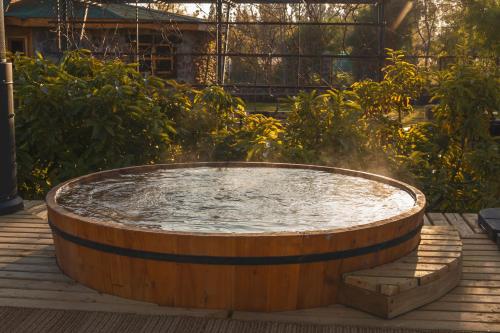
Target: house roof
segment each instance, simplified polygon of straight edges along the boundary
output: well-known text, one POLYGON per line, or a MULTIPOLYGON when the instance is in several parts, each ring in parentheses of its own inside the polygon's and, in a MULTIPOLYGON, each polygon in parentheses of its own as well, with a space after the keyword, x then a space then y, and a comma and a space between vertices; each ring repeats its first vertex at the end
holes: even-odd
MULTIPOLYGON (((57 0, 21 0, 12 3, 8 6, 4 7, 6 17, 15 17, 20 19, 41 18, 57 18, 57 0)), ((94 4, 88 4, 87 20, 111 20, 136 21, 136 9, 135 5, 112 3, 94 4)), ((138 17, 140 22, 169 22, 192 23, 203 23, 202 19, 189 16, 160 11, 146 7, 138 6, 138 17)), ((73 1, 72 18, 82 20, 84 16, 86 3, 78 1, 73 1)), ((10 0, 3 0, 5 4, 9 4, 10 0)))

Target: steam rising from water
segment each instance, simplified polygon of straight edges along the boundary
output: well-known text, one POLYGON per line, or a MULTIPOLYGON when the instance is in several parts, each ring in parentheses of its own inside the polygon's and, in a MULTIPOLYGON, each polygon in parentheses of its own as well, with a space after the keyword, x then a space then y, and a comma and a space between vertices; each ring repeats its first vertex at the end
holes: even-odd
POLYGON ((204 168, 192 168, 159 170, 138 174, 126 174, 69 188, 63 187, 58 194, 57 203, 76 214, 103 220, 110 220, 132 226, 173 231, 238 233, 263 232, 287 232, 331 229, 359 225, 391 217, 415 206, 415 200, 405 191, 387 184, 362 178, 305 169, 259 168, 204 168))

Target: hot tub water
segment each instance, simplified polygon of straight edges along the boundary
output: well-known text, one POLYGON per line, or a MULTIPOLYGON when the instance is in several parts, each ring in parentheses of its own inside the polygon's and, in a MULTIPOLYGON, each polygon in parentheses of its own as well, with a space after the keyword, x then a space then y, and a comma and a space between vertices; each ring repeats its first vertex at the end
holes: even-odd
POLYGON ((101 220, 106 220, 149 229, 190 232, 249 233, 315 231, 355 226, 392 217, 409 209, 415 205, 415 200, 408 192, 391 185, 363 178, 315 170, 255 167, 237 167, 225 168, 199 167, 197 168, 165 169, 119 175, 101 180, 61 188, 57 194, 57 202, 66 209, 77 214, 101 220))

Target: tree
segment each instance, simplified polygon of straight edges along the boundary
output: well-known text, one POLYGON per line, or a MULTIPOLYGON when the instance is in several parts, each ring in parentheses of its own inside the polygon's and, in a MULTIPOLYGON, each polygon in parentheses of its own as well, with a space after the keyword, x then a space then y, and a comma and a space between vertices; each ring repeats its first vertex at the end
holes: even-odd
POLYGON ((467 30, 468 36, 471 40, 472 45, 478 53, 486 52, 498 56, 500 49, 500 36, 498 32, 500 31, 500 0, 463 0, 465 6, 464 25, 467 30))

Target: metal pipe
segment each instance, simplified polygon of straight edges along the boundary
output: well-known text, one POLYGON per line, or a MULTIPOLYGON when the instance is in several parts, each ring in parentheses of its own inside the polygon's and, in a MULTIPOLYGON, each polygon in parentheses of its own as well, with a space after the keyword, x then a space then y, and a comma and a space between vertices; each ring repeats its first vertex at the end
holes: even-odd
MULTIPOLYGON (((226 60, 229 59, 224 56, 228 52, 229 42, 230 25, 228 23, 225 28, 225 34, 223 52, 224 53, 222 61, 222 82, 220 83, 224 84, 225 82, 226 70, 227 72, 226 60)), ((225 5, 227 6, 226 18, 226 22, 229 22, 230 16, 231 5, 229 3, 225 5)))
MULTIPOLYGON (((302 53, 301 46, 301 27, 299 26, 297 27, 298 31, 298 43, 297 70, 296 85, 299 86, 300 86, 301 69, 301 51, 302 53)), ((301 21, 301 3, 299 3, 298 6, 298 21, 301 21)))
POLYGON ((72 1, 70 0, 64 0, 64 20, 65 34, 64 32, 65 38, 65 51, 67 51, 71 49, 70 40, 70 21, 69 14, 68 1, 72 1))
POLYGON ((217 85, 221 85, 223 80, 223 60, 224 58, 222 40, 222 24, 221 26, 222 18, 222 7, 223 5, 222 0, 218 0, 216 3, 216 19, 217 23, 216 28, 216 47, 217 51, 216 74, 216 81, 217 85))
MULTIPOLYGON (((306 58, 326 58, 339 59, 368 60, 376 61, 380 57, 376 54, 372 55, 359 55, 337 54, 300 54, 301 57, 306 58)), ((254 53, 232 52, 223 52, 220 54, 229 57, 244 57, 281 58, 298 57, 298 53, 254 53)), ((452 60, 457 58, 457 56, 446 56, 406 55, 406 58, 411 60, 420 59, 450 59, 452 60)), ((214 57, 218 55, 217 52, 179 52, 174 55, 184 56, 214 57)), ((105 56, 107 52, 100 52, 96 51, 91 53, 96 56, 105 56)), ((122 52, 121 55, 134 57, 136 53, 122 52)), ((477 57, 473 59, 486 59, 495 60, 495 57, 477 57)), ((46 55, 58 55, 58 53, 45 52, 46 55)))
POLYGON ((139 37, 140 39, 139 32, 139 2, 136 0, 135 9, 136 30, 136 57, 137 71, 140 71, 140 54, 139 56, 140 48, 140 44, 139 37))
MULTIPOLYGON (((297 4, 299 3, 316 4, 326 3, 331 4, 354 4, 375 4, 384 0, 305 0, 239 0, 233 0, 231 1, 223 1, 235 4, 297 4)), ((215 3, 220 0, 142 0, 138 2, 142 4, 157 3, 163 3, 167 4, 172 3, 182 3, 205 4, 211 4, 215 3)), ((122 3, 128 1, 118 0, 101 0, 95 2, 99 3, 122 3)))
POLYGON ((19 210, 23 208, 23 200, 18 196, 17 189, 17 174, 15 148, 14 117, 13 83, 12 64, 7 61, 6 53, 7 49, 5 39, 4 11, 3 6, 3 0, 0 0, 0 215, 9 214, 19 210))
POLYGON ((6 63, 6 52, 7 48, 6 47, 5 32, 4 15, 3 0, 1 0, 0 3, 0 62, 4 63, 5 61, 6 63))
POLYGON ((379 34, 378 39, 378 55, 379 59, 378 68, 378 80, 382 82, 383 74, 382 70, 384 66, 385 56, 385 0, 384 0, 377 4, 377 22, 379 23, 378 34, 379 34))
MULTIPOLYGON (((254 21, 230 21, 226 19, 225 21, 221 21, 220 24, 225 25, 256 25, 263 26, 261 25, 289 26, 371 26, 376 27, 380 24, 376 22, 298 22, 262 21, 264 22, 254 21)), ((71 20, 71 23, 76 24, 122 24, 120 25, 135 23, 135 21, 97 19, 89 20, 77 20, 71 20)), ((165 23, 170 25, 193 24, 185 21, 180 21, 172 20, 165 23)), ((215 26, 220 23, 216 21, 202 21, 197 24, 211 26, 215 26)), ((151 20, 141 20, 141 23, 145 24, 152 23, 156 23, 159 21, 151 20)), ((47 22, 52 24, 57 24, 58 20, 48 20, 47 22)))
MULTIPOLYGON (((267 89, 265 90, 274 89, 295 89, 299 90, 320 89, 330 89, 335 86, 327 85, 301 85, 299 88, 295 85, 279 85, 259 84, 249 83, 251 84, 227 83, 219 85, 222 87, 233 88, 267 89)), ((193 84, 190 86, 197 87, 206 87, 212 84, 193 84)))
POLYGON ((89 6, 87 3, 85 6, 84 16, 83 17, 83 21, 80 34, 79 43, 79 47, 81 47, 81 45, 85 32, 85 27, 88 15, 89 7, 89 6))
POLYGON ((61 52, 62 52, 62 38, 61 19, 61 6, 60 1, 62 0, 57 0, 56 5, 57 25, 56 29, 57 39, 58 51, 61 52))

